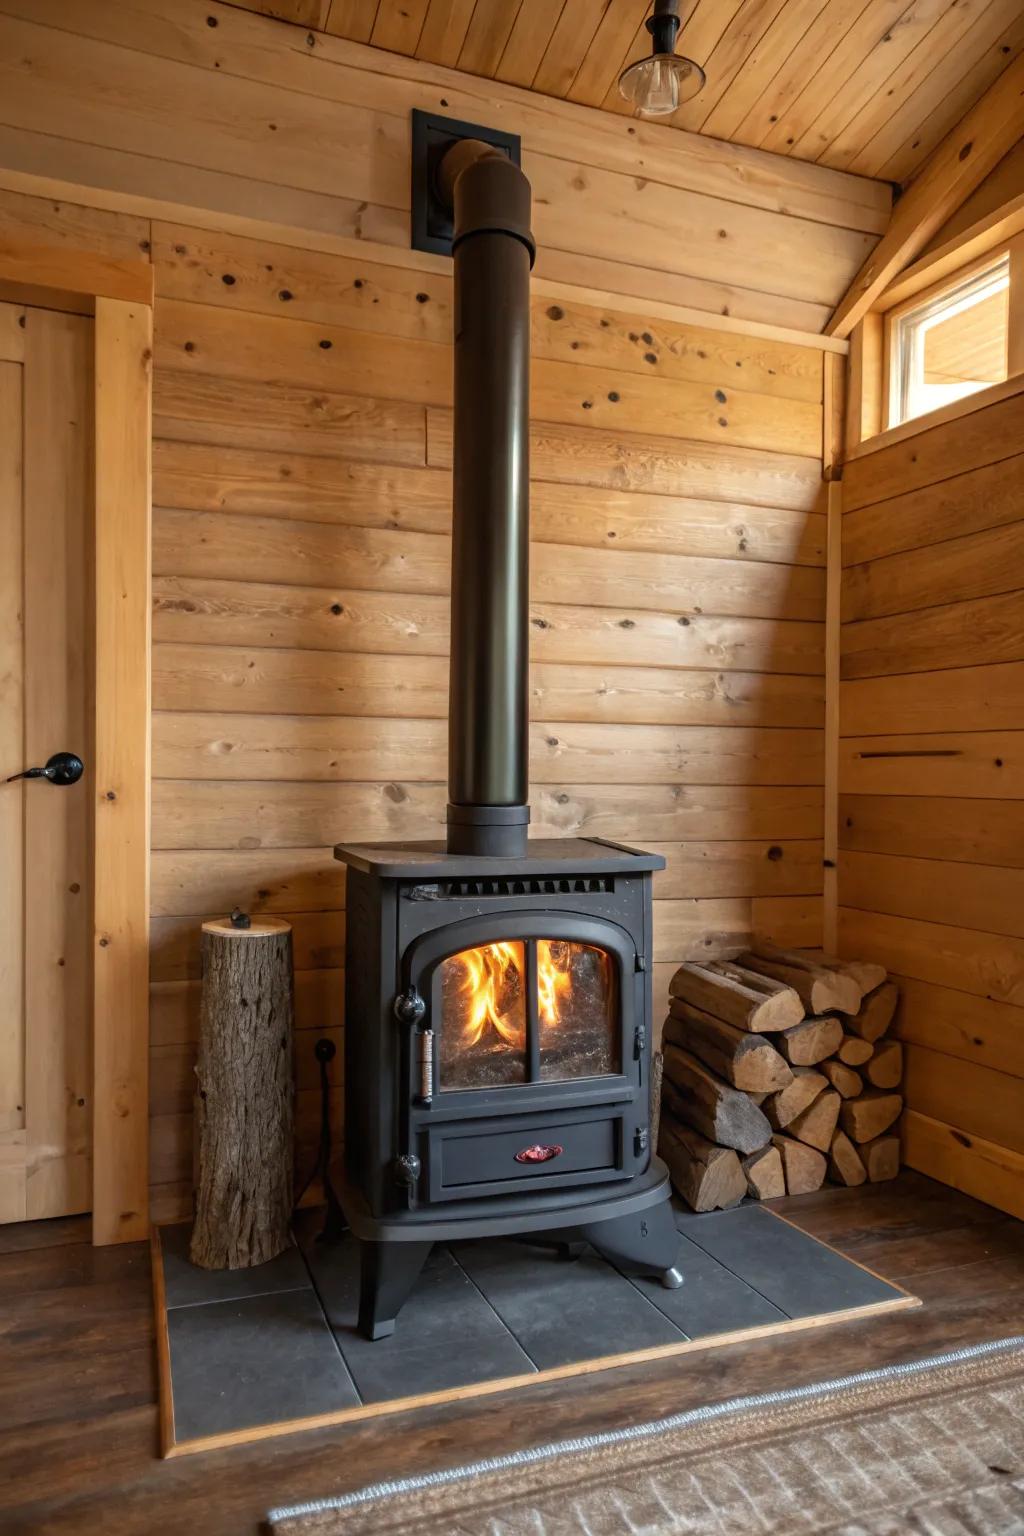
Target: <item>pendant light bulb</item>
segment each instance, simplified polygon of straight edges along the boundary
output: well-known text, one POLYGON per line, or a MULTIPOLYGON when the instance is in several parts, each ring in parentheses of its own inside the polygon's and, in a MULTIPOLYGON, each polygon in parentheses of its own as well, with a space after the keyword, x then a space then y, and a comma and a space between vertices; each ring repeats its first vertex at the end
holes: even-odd
POLYGON ((645 24, 652 39, 652 55, 635 62, 623 71, 618 82, 621 95, 643 115, 662 116, 671 114, 683 103, 696 97, 704 87, 706 75, 697 62, 674 53, 675 44, 680 25, 677 0, 655 0, 654 12, 645 24))

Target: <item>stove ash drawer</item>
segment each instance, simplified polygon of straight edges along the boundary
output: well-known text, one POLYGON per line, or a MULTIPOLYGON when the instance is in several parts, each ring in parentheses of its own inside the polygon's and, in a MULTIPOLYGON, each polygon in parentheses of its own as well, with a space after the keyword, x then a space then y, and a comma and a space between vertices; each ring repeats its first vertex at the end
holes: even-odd
POLYGON ((629 1104, 558 1115, 498 1118, 433 1127, 428 1133, 429 1198, 433 1201, 515 1191, 531 1180, 545 1187, 569 1186, 626 1177, 648 1166, 646 1117, 638 1115, 629 1104))

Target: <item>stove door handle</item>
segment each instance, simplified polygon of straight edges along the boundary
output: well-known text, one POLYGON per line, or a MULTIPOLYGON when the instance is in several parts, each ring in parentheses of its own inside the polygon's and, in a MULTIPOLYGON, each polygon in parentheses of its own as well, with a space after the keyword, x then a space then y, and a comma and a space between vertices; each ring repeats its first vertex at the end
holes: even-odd
POLYGON ((532 1164, 545 1162, 561 1155, 565 1149, 560 1145, 556 1144, 534 1144, 522 1149, 514 1155, 516 1162, 523 1164, 532 1164))

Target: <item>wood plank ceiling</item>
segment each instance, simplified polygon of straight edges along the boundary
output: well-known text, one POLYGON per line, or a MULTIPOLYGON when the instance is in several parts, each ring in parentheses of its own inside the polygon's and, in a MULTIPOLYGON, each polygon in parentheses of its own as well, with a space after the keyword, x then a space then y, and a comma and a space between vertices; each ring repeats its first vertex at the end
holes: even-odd
MULTIPOLYGON (((698 59, 708 74, 705 90, 666 121, 684 129, 874 177, 904 183, 1024 46, 1024 6, 1020 0, 681 0, 684 24, 679 51, 698 59)), ((245 7, 366 44, 622 114, 630 110, 617 91, 617 77, 626 64, 648 52, 650 41, 643 25, 652 0, 239 0, 245 7)))

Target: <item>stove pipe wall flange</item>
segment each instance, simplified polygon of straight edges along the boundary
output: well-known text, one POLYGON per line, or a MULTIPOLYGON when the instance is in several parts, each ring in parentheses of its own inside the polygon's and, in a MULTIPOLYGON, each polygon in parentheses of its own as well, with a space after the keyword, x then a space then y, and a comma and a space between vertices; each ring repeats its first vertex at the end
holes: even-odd
POLYGON ((453 854, 522 857, 526 852, 528 823, 529 379, 530 326, 529 281, 535 248, 530 228, 531 190, 526 176, 501 149, 474 139, 462 139, 446 151, 437 172, 437 191, 454 212, 454 391, 453 504, 447 849, 453 854))

